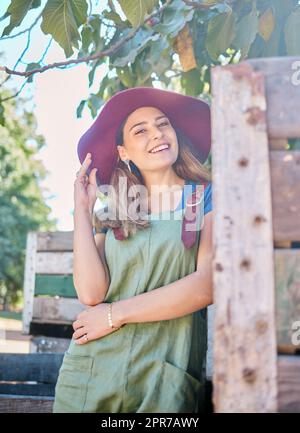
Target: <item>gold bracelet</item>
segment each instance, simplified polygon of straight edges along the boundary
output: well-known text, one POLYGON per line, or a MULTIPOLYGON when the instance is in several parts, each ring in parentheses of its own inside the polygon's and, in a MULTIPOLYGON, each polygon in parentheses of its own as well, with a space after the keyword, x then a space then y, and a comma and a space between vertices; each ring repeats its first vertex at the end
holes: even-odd
POLYGON ((113 302, 109 303, 108 313, 108 317, 109 325, 112 329, 116 330, 120 329, 120 327, 116 327, 113 325, 112 318, 112 306, 113 302))

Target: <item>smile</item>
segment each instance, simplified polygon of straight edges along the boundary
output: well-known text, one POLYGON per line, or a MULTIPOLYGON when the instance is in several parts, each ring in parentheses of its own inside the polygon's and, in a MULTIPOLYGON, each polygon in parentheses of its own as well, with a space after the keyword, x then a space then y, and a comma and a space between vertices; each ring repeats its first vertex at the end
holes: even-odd
POLYGON ((155 147, 148 152, 150 153, 157 153, 164 150, 168 150, 170 146, 167 142, 166 144, 160 145, 155 147))

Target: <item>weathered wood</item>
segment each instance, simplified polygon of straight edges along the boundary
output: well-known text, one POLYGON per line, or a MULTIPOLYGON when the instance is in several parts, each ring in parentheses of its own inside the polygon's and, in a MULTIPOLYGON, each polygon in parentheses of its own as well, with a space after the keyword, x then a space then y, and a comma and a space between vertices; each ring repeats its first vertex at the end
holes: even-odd
POLYGON ((30 353, 64 353, 69 347, 71 340, 66 338, 48 337, 43 336, 39 336, 37 337, 33 337, 30 342, 30 353))
POLYGON ((73 251, 73 237, 74 231, 55 231, 49 232, 37 232, 37 251, 45 251, 49 252, 58 251, 73 251))
POLYGON ((270 140, 269 138, 269 146, 270 150, 286 150, 288 145, 288 143, 287 139, 282 138, 280 139, 271 138, 270 140))
POLYGON ((63 356, 62 354, 54 354, 41 353, 37 354, 0 354, 0 381, 5 381, 7 382, 12 381, 23 382, 34 381, 42 383, 55 384, 58 376, 58 372, 62 362, 63 356))
POLYGON ((293 325, 296 321, 300 321, 300 250, 294 249, 280 249, 274 251, 275 274, 276 290, 276 316, 277 338, 278 349, 285 352, 292 353, 293 351, 300 350, 300 340, 298 345, 295 345, 292 340, 292 336, 294 332, 293 325))
POLYGON ((207 309, 207 330, 208 328, 207 337, 207 346, 206 367, 206 376, 207 380, 211 381, 212 380, 213 372, 213 335, 214 317, 214 313, 215 305, 209 305, 207 309))
POLYGON ((274 276, 270 173, 269 166, 269 151, 266 121, 266 102, 264 94, 264 81, 262 73, 253 71, 249 63, 243 62, 235 66, 215 67, 212 71, 212 148, 214 188, 213 200, 214 218, 213 244, 214 248, 213 268, 215 313, 214 324, 214 367, 213 375, 215 412, 275 412, 277 408, 277 360, 275 322, 274 276))
POLYGON ((278 387, 279 391, 278 396, 278 400, 279 412, 300 412, 300 356, 286 356, 282 355, 278 357, 278 387))
POLYGON ((35 282, 36 262, 36 256, 37 236, 36 232, 30 232, 27 233, 26 254, 25 264, 24 281, 24 304, 22 317, 23 325, 23 332, 28 334, 30 322, 32 318, 32 314, 34 293, 35 282))
POLYGON ((265 79, 267 105, 268 107, 267 113, 268 129, 269 136, 272 138, 296 138, 300 137, 300 125, 299 121, 300 103, 300 57, 280 57, 276 58, 254 59, 246 61, 257 71, 263 71, 265 79))
POLYGON ((270 151, 271 182, 272 203, 273 211, 273 229, 275 241, 287 241, 300 240, 300 157, 300 151, 270 151))
POLYGON ((36 252, 36 273, 41 274, 73 274, 73 252, 36 252))
POLYGON ((0 395, 0 413, 52 413, 54 398, 52 397, 28 397, 9 395, 0 395))
POLYGON ((25 395, 34 396, 54 396, 55 392, 55 384, 38 384, 16 383, 0 383, 0 394, 5 395, 3 394, 14 395, 18 395, 27 396, 25 395))
POLYGON ((42 275, 36 274, 35 285, 35 296, 40 295, 58 296, 65 297, 69 297, 73 298, 77 297, 76 291, 73 282, 73 275, 42 275))
POLYGON ((51 323, 51 322, 60 323, 71 323, 75 320, 77 315, 87 307, 80 303, 78 299, 68 298, 42 297, 35 297, 33 307, 33 321, 41 321, 51 323))

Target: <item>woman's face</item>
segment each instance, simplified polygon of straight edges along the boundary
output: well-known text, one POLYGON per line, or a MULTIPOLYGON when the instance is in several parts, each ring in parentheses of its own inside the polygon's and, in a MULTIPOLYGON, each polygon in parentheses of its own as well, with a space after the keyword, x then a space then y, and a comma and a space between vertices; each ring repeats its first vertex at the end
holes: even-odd
POLYGON ((176 161, 178 154, 178 143, 176 133, 169 120, 163 112, 154 107, 141 107, 130 114, 124 126, 124 134, 123 132, 124 141, 123 146, 118 146, 119 155, 121 159, 129 159, 134 162, 141 172, 151 170, 156 170, 165 169, 176 161))

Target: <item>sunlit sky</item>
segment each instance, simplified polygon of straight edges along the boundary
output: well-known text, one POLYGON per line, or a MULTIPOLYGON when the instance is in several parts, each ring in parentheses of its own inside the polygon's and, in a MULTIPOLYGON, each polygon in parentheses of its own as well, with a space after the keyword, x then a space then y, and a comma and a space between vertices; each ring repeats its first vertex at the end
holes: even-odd
MULTIPOLYGON (((88 108, 83 109, 82 118, 76 118, 76 109, 82 99, 87 99, 89 93, 97 91, 104 71, 102 67, 98 69, 95 79, 95 84, 89 89, 88 84, 88 76, 89 68, 84 64, 80 64, 68 70, 51 70, 35 75, 32 84, 26 84, 20 96, 32 97, 26 108, 31 108, 37 120, 38 126, 37 132, 45 137, 46 144, 37 157, 42 160, 49 173, 45 180, 41 183, 41 187, 46 188, 44 193, 45 201, 51 208, 51 216, 58 219, 57 230, 73 230, 73 184, 76 173, 80 165, 77 155, 77 144, 80 137, 90 126, 95 120, 91 116, 88 108)), ((0 53, 4 54, 1 64, 13 68, 25 47, 27 42, 27 33, 14 39, 0 40, 0 53)), ((27 63, 39 60, 48 44, 52 36, 43 34, 37 25, 31 34, 31 41, 30 48, 22 60, 27 63)), ((53 41, 43 63, 47 64, 65 60, 64 51, 53 41)), ((28 28, 34 21, 40 9, 30 11, 21 25, 13 30, 12 34, 18 33, 22 30, 28 28)), ((9 80, 9 86, 18 91, 23 83, 24 78, 16 77, 9 80)), ((10 4, 10 0, 0 0, 0 17, 4 14, 10 4)), ((101 4, 102 10, 107 1, 93 1, 93 13, 99 13, 101 4)), ((0 22, 0 33, 9 24, 9 18, 0 22)), ((25 70, 25 65, 19 64, 16 70, 25 70)), ((72 57, 76 58, 76 52, 72 57)))

